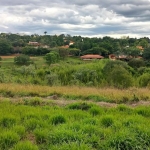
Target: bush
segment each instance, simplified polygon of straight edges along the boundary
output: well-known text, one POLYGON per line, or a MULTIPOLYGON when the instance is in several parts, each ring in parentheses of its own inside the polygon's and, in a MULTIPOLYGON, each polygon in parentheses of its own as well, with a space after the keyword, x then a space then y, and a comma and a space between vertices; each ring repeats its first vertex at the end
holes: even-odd
POLYGON ((141 106, 141 107, 136 108, 136 110, 137 114, 141 115, 145 117, 150 117, 150 110, 149 109, 145 109, 145 108, 141 106))
POLYGON ((55 150, 92 150, 92 147, 89 145, 84 143, 72 142, 68 143, 64 142, 64 143, 54 146, 52 146, 52 149, 55 150))
POLYGON ((102 118, 101 121, 101 122, 104 127, 108 127, 112 126, 114 122, 112 117, 110 116, 106 116, 102 118))
POLYGON ((126 62, 121 61, 117 60, 115 61, 108 61, 105 65, 103 69, 103 72, 106 78, 108 74, 111 74, 109 73, 113 70, 114 66, 116 69, 119 65, 121 68, 129 69, 129 67, 126 62))
POLYGON ((18 126, 15 126, 12 128, 14 132, 15 131, 20 137, 23 137, 25 134, 25 127, 23 126, 16 125, 18 126))
POLYGON ((109 73, 108 77, 107 82, 111 82, 109 83, 115 87, 120 88, 127 88, 133 86, 133 80, 131 75, 126 69, 121 67, 122 66, 118 66, 114 67, 112 71, 109 73))
POLYGON ((91 108, 91 105, 90 105, 86 103, 73 103, 75 104, 71 104, 67 107, 70 109, 76 109, 87 110, 91 108))
POLYGON ((108 143, 109 143, 109 147, 114 148, 116 150, 131 150, 136 149, 137 143, 137 142, 134 136, 127 131, 121 131, 116 134, 117 135, 112 136, 112 137, 108 143))
POLYGON ((66 121, 65 117, 61 115, 57 115, 53 117, 52 120, 52 124, 56 125, 59 124, 65 123, 66 121))
POLYGON ((90 111, 90 115, 91 114, 94 116, 98 115, 102 112, 101 111, 100 109, 96 107, 92 107, 89 111, 90 111))
POLYGON ((14 63, 18 65, 29 65, 31 62, 30 57, 27 55, 21 54, 23 55, 21 55, 14 57, 14 63))
POLYGON ((45 143, 47 142, 48 138, 48 130, 42 129, 36 129, 34 132, 36 140, 36 143, 40 144, 45 143))
POLYGON ((51 53, 47 53, 44 57, 45 60, 48 65, 52 65, 50 64, 54 63, 58 62, 59 58, 59 54, 56 52, 49 52, 51 53))
POLYGON ((24 104, 26 105, 37 106, 42 104, 42 99, 38 97, 34 97, 30 99, 24 99, 24 104))
POLYGON ((30 141, 22 141, 24 142, 20 142, 16 144, 13 150, 39 150, 37 146, 32 144, 30 141))
POLYGON ((149 85, 150 83, 150 77, 149 73, 144 73, 143 75, 139 77, 139 84, 141 87, 145 87, 149 85))
POLYGON ((145 65, 145 63, 143 59, 139 59, 136 58, 132 59, 128 62, 128 65, 132 67, 133 68, 137 68, 146 66, 145 65))
POLYGON ((11 116, 6 116, 2 117, 0 121, 0 125, 3 127, 7 127, 5 128, 10 127, 16 124, 17 121, 15 117, 10 115, 11 116))
POLYGON ((0 149, 3 150, 8 150, 10 148, 19 141, 20 138, 18 134, 14 132, 10 131, 6 131, 8 132, 1 133, 0 136, 0 149))
MULTIPOLYGON (((33 119, 29 119, 25 121, 24 125, 27 131, 34 131, 32 130, 36 129, 36 127, 38 127, 40 123, 39 124, 39 120, 32 118, 33 119)), ((42 125, 42 122, 41 123, 42 125)))

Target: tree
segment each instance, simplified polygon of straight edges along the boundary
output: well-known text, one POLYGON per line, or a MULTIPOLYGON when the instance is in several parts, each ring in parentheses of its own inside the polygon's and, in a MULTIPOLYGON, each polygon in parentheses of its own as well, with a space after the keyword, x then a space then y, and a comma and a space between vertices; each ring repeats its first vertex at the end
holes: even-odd
POLYGON ((59 56, 60 55, 56 52, 49 52, 51 53, 47 53, 44 57, 44 58, 46 61, 46 62, 49 66, 53 63, 54 63, 58 62, 59 56))
POLYGON ((118 66, 114 67, 108 76, 108 79, 110 80, 107 80, 108 82, 109 83, 115 87, 120 88, 127 88, 132 86, 133 85, 133 81, 132 76, 126 69, 121 67, 122 66, 118 66))
POLYGON ((148 48, 146 48, 143 53, 143 58, 146 60, 150 60, 150 47, 148 48))
POLYGON ((143 59, 135 58, 130 60, 129 59, 128 65, 131 66, 131 67, 136 69, 137 68, 144 67, 145 65, 145 63, 143 59))
POLYGON ((139 43, 139 45, 143 47, 143 48, 147 48, 148 46, 148 41, 146 39, 142 39, 139 43))
POLYGON ((18 65, 27 65, 31 63, 30 57, 27 55, 21 54, 23 55, 16 56, 14 59, 14 63, 18 65))
POLYGON ((69 53, 68 49, 61 48, 60 50, 59 48, 59 53, 60 57, 64 60, 69 54, 69 53))
POLYGON ((47 32, 47 31, 45 31, 44 33, 46 36, 47 32))
POLYGON ((136 57, 140 55, 141 52, 138 48, 134 47, 128 47, 130 48, 125 48, 123 52, 127 55, 130 56, 136 57))
POLYGON ((4 40, 0 40, 0 54, 2 55, 6 55, 10 53, 12 53, 12 46, 11 45, 8 41, 4 40))

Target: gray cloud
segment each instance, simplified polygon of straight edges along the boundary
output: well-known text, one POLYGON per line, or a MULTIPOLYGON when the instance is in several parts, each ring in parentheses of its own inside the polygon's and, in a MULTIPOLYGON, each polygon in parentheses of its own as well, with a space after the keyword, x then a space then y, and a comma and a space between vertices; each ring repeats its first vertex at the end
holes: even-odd
POLYGON ((13 32, 20 33, 24 32, 32 34, 35 33, 42 34, 46 30, 50 34, 56 34, 67 33, 72 35, 93 36, 101 36, 110 35, 116 37, 128 34, 130 36, 150 36, 150 8, 150 0, 126 0, 125 2, 121 0, 88 0, 76 0, 72 1, 68 0, 54 0, 56 1, 48 0, 28 0, 24 1, 16 0, 0 0, 0 17, 1 19, 0 32, 13 32))

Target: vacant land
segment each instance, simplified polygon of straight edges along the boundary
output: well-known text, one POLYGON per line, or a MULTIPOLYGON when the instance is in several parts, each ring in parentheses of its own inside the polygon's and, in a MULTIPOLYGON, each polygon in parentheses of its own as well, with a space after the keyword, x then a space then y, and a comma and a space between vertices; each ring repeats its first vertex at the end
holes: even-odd
POLYGON ((98 61, 96 60, 85 62, 77 58, 69 58, 50 65, 46 65, 43 57, 31 57, 33 63, 27 66, 14 65, 14 56, 2 57, 0 72, 0 150, 110 150, 149 150, 150 148, 150 96, 149 67, 133 68, 131 67, 125 62, 118 61, 112 62, 106 59, 98 61))

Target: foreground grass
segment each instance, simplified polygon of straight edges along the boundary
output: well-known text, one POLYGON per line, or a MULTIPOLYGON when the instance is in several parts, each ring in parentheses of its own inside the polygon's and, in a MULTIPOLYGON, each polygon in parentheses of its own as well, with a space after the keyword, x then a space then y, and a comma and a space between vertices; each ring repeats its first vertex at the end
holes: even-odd
POLYGON ((101 88, 87 87, 67 86, 54 86, 50 87, 48 86, 28 85, 12 84, 6 83, 8 84, 2 83, 0 85, 0 94, 4 96, 10 97, 19 96, 32 96, 45 97, 53 95, 55 95, 58 97, 62 97, 66 99, 73 99, 73 100, 77 99, 88 100, 101 101, 117 103, 136 102, 140 100, 150 100, 150 90, 147 88, 134 88, 119 90, 121 89, 109 88, 101 88))
POLYGON ((124 105, 120 105, 116 108, 103 108, 92 104, 82 103, 76 103, 63 107, 53 106, 49 105, 41 106, 39 99, 32 99, 32 101, 28 100, 24 105, 15 103, 15 104, 5 100, 0 102, 0 149, 5 150, 70 150, 104 150, 108 149, 115 150, 148 150, 150 147, 150 107, 144 107, 130 108, 124 105))

